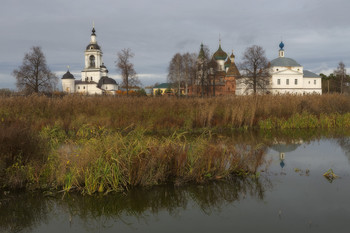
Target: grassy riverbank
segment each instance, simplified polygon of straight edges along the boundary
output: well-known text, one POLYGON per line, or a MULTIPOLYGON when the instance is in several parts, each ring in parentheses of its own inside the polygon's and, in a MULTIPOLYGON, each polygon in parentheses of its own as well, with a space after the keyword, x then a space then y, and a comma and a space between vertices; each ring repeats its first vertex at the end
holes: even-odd
POLYGON ((255 175, 257 167, 262 164, 265 147, 256 142, 239 146, 240 142, 231 137, 213 137, 211 132, 261 130, 315 129, 350 128, 350 104, 349 97, 341 95, 324 95, 322 96, 253 96, 212 98, 206 99, 148 98, 132 98, 65 96, 61 98, 50 98, 39 96, 0 98, 0 186, 5 189, 12 188, 75 190, 90 194, 97 192, 123 191, 135 186, 148 186, 169 183, 181 184, 191 182, 198 183, 227 177, 233 174, 240 175, 255 175))
POLYGON ((17 155, 3 156, 4 169, 2 173, 1 183, 10 188, 22 188, 57 189, 66 191, 77 190, 89 194, 97 192, 123 191, 135 186, 149 186, 170 183, 178 184, 191 183, 200 183, 210 180, 222 179, 233 175, 244 176, 256 173, 257 167, 263 163, 263 154, 264 148, 257 147, 253 148, 238 147, 224 140, 217 140, 211 137, 210 132, 204 133, 196 137, 182 133, 174 133, 170 136, 160 137, 147 135, 141 130, 132 130, 127 133, 116 132, 99 127, 91 127, 85 126, 79 129, 77 133, 68 137, 63 129, 56 126, 54 127, 46 127, 41 131, 36 145, 46 145, 40 153, 33 157, 32 150, 40 150, 31 144, 17 155))

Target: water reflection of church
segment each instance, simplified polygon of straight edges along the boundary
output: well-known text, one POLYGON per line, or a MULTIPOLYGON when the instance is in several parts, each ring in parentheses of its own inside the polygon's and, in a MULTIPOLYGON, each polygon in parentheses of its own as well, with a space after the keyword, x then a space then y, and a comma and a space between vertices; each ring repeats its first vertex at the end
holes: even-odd
POLYGON ((302 141, 298 141, 294 143, 288 143, 279 142, 271 146, 270 147, 270 148, 279 153, 280 165, 282 169, 286 166, 285 158, 286 154, 294 151, 302 144, 302 141))

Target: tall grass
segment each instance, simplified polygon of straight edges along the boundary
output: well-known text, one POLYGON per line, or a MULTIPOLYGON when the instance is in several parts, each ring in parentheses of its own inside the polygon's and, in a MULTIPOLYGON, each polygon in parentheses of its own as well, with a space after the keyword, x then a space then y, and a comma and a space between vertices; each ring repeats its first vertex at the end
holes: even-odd
POLYGON ((0 185, 8 187, 35 187, 43 188, 58 187, 66 190, 79 189, 86 193, 118 191, 134 186, 146 186, 172 182, 178 184, 190 182, 199 182, 226 177, 234 173, 253 173, 263 159, 263 150, 248 146, 237 146, 236 143, 212 138, 208 132, 235 129, 311 129, 350 128, 350 100, 348 96, 333 94, 318 96, 295 96, 291 95, 275 96, 243 96, 208 98, 204 99, 196 98, 119 98, 107 96, 96 97, 82 96, 64 96, 60 98, 49 98, 44 96, 12 97, 0 97, 0 185), (199 132, 200 136, 193 135, 199 132))
MULTIPOLYGON (((234 174, 242 176, 255 173, 257 168, 263 161, 264 148, 237 148, 231 143, 221 140, 213 139, 208 132, 196 137, 182 133, 174 133, 170 136, 162 137, 147 135, 144 130, 136 129, 125 134, 105 129, 85 126, 78 130, 77 134, 63 140, 59 139, 64 131, 56 126, 52 128, 45 127, 41 132, 40 136, 51 144, 51 151, 48 155, 47 159, 40 168, 33 169, 33 163, 23 164, 15 164, 5 171, 4 177, 13 177, 12 171, 23 172, 21 178, 23 186, 41 188, 57 188, 67 191, 77 189, 84 193, 91 194, 97 192, 123 191, 136 186, 149 186, 169 183, 180 184, 192 182, 199 183, 226 178, 234 174)), ((8 187, 13 186, 11 179, 2 181, 8 187)))
POLYGON ((287 95, 275 96, 242 96, 210 98, 206 99, 193 98, 189 99, 163 98, 132 98, 68 96, 61 98, 51 98, 39 96, 0 98, 0 118, 2 122, 14 123, 18 121, 23 121, 28 125, 38 130, 47 125, 60 124, 66 131, 75 130, 86 124, 96 125, 118 129, 141 127, 146 130, 151 131, 195 130, 201 128, 220 128, 258 127, 260 121, 276 118, 282 120, 286 120, 298 114, 309 114, 317 118, 332 114, 336 117, 350 112, 350 97, 342 95, 333 94, 320 96, 316 95, 302 96, 287 95))
POLYGON ((111 133, 102 133, 100 137, 86 138, 80 141, 75 150, 65 151, 58 151, 58 156, 61 166, 56 177, 63 177, 57 182, 68 190, 73 187, 77 188, 88 194, 98 192, 121 191, 136 186, 149 186, 170 183, 181 184, 191 182, 201 183, 210 180, 225 178, 232 174, 241 172, 250 173, 255 172, 257 167, 263 162, 263 156, 254 156, 258 153, 262 154, 262 150, 247 150, 242 153, 238 153, 234 146, 222 142, 215 142, 206 134, 193 138, 183 133, 175 133, 168 137, 156 137, 147 135, 141 130, 134 130, 125 135, 117 132, 111 133))

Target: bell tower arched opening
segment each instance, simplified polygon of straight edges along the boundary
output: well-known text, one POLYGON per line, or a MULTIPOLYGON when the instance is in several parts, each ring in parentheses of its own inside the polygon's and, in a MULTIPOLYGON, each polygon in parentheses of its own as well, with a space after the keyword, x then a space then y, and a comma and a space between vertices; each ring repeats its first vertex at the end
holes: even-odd
POLYGON ((95 62, 95 56, 91 55, 89 58, 89 67, 91 68, 96 67, 95 62))

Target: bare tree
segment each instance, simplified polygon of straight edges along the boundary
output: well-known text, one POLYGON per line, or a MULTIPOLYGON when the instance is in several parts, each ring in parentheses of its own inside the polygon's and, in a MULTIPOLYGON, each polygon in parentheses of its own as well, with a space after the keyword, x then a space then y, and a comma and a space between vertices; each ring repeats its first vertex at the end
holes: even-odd
POLYGON ((40 47, 33 46, 30 52, 25 54, 22 64, 19 68, 14 70, 12 75, 16 77, 16 85, 19 90, 28 93, 49 92, 53 91, 56 86, 58 79, 56 75, 50 71, 46 63, 46 59, 40 47))
POLYGON ((125 49, 125 48, 119 52, 117 53, 118 59, 116 63, 117 70, 121 72, 122 78, 122 86, 126 88, 127 95, 129 94, 129 90, 131 86, 132 87, 139 85, 140 83, 139 79, 138 79, 136 71, 135 71, 133 63, 130 62, 130 59, 134 57, 134 53, 132 53, 130 48, 125 49))
POLYGON ((197 66, 197 78, 196 85, 200 87, 201 97, 205 96, 204 95, 204 91, 207 95, 208 93, 208 88, 210 84, 209 76, 211 71, 210 58, 210 51, 208 47, 201 44, 201 49, 197 59, 196 68, 197 66))
POLYGON ((194 85, 196 81, 197 75, 197 60, 198 54, 196 53, 191 53, 190 56, 191 54, 190 64, 191 62, 190 75, 190 83, 188 84, 193 85, 194 85))
POLYGON ((344 91, 344 82, 347 75, 346 76, 346 71, 345 64, 343 62, 339 62, 338 66, 336 70, 334 70, 334 74, 337 80, 339 80, 340 86, 340 93, 343 93, 344 91))
POLYGON ((168 69, 168 82, 170 82, 174 84, 178 87, 178 94, 180 97, 181 84, 184 80, 184 70, 183 57, 180 53, 176 53, 170 62, 168 69))
POLYGON ((176 53, 173 57, 169 64, 168 71, 168 82, 170 82, 176 85, 178 89, 178 93, 180 96, 180 90, 182 86, 185 90, 185 95, 188 95, 188 86, 192 85, 195 81, 196 77, 196 64, 197 54, 193 53, 188 53, 188 52, 184 54, 176 53))
POLYGON ((185 94, 187 97, 188 93, 188 86, 193 84, 196 76, 196 60, 197 54, 193 53, 191 54, 187 52, 188 53, 186 53, 182 55, 183 67, 183 79, 185 86, 185 94))
POLYGON ((243 62, 239 66, 243 74, 241 80, 245 84, 247 89, 252 89, 254 94, 256 94, 258 89, 265 90, 269 82, 270 76, 269 68, 269 64, 267 58, 266 58, 264 49, 260 46, 254 45, 245 50, 243 57, 243 62))
POLYGON ((209 72, 210 75, 208 76, 209 78, 209 83, 213 85, 212 86, 213 96, 215 96, 216 86, 216 80, 215 76, 218 70, 218 64, 215 60, 213 56, 211 60, 208 64, 209 72))

